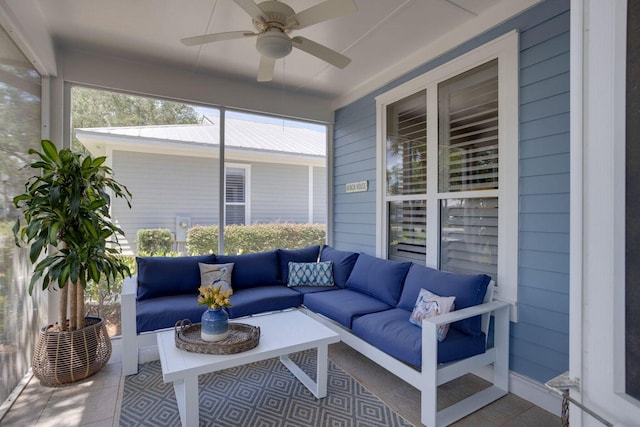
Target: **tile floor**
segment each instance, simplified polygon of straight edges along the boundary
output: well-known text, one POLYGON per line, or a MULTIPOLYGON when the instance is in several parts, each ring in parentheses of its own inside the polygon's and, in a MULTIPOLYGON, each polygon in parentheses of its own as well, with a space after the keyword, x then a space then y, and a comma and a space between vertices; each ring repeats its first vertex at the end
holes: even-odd
MULTIPOLYGON (((63 426, 109 427, 118 426, 120 400, 124 383, 121 373, 121 339, 114 339, 112 356, 108 364, 99 372, 85 381, 70 386, 55 388, 41 386, 36 379, 32 379, 0 424, 4 426, 34 427, 63 426)), ((420 426, 419 395, 417 390, 341 343, 330 346, 329 356, 335 363, 363 384, 403 417, 416 425, 420 426)), ((510 394, 454 424, 457 427, 489 427, 504 426, 545 427, 562 426, 560 418, 514 395, 510 394)), ((468 375, 441 386, 441 405, 447 405, 447 400, 458 399, 462 395, 487 384, 476 376, 468 375)))

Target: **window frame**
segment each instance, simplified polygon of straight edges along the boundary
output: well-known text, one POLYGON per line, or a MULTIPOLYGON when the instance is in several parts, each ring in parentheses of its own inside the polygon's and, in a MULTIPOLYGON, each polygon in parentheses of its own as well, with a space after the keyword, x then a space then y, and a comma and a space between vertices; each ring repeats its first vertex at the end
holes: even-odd
POLYGON ((414 197, 427 200, 427 253, 425 264, 433 268, 439 268, 440 224, 439 213, 441 200, 445 198, 497 197, 499 205, 497 287, 496 298, 512 304, 511 319, 517 321, 519 180, 519 107, 519 33, 514 30, 437 67, 376 97, 377 170, 376 231, 376 255, 383 258, 388 257, 388 243, 387 239, 388 221, 387 203, 396 200, 406 200, 407 196, 386 196, 386 116, 387 106, 422 90, 427 91, 427 194, 414 197), (498 190, 464 191, 449 193, 438 193, 438 84, 495 59, 498 63, 499 110, 498 117, 499 152, 498 156, 499 172, 499 186, 498 190))
POLYGON ((224 167, 224 222, 225 226, 230 225, 227 222, 227 205, 240 206, 244 204, 245 208, 245 220, 243 225, 251 225, 251 211, 250 207, 251 193, 251 164, 225 162, 224 167), (245 203, 228 202, 226 197, 227 189, 227 172, 229 168, 241 169, 245 169, 245 203))

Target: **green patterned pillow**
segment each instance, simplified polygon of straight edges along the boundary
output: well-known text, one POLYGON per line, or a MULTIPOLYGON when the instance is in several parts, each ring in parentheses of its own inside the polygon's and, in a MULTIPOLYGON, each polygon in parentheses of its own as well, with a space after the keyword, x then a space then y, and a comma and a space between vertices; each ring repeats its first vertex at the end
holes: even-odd
POLYGON ((287 286, 291 287, 298 286, 334 286, 333 275, 333 262, 329 261, 327 262, 305 263, 300 263, 288 262, 288 281, 287 286))

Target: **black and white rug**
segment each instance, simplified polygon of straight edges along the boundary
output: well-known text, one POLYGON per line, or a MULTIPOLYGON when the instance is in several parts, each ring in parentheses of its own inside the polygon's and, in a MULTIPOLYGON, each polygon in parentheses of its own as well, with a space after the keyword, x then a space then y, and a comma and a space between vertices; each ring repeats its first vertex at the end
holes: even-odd
MULTIPOLYGON (((222 427, 290 427, 311 426, 334 427, 369 427, 412 426, 353 378, 329 361, 328 394, 325 399, 316 399, 276 358, 201 376, 199 380, 200 414, 200 425, 222 427)), ((159 360, 141 365, 138 374, 126 377, 120 417, 120 426, 180 426, 180 421, 172 384, 163 384, 159 360)), ((291 356, 311 377, 315 379, 315 351, 306 351, 291 356)))

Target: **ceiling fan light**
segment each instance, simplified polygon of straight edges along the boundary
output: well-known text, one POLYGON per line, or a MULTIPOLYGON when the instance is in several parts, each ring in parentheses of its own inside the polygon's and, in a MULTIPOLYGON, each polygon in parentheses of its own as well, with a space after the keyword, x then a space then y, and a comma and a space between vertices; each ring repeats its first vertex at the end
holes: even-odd
POLYGON ((278 29, 273 28, 259 35, 257 39, 256 46, 257 50, 263 55, 269 58, 276 59, 282 58, 288 55, 292 49, 292 44, 290 38, 284 33, 278 29))

